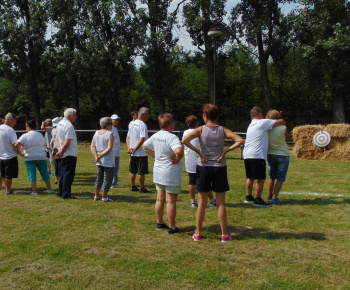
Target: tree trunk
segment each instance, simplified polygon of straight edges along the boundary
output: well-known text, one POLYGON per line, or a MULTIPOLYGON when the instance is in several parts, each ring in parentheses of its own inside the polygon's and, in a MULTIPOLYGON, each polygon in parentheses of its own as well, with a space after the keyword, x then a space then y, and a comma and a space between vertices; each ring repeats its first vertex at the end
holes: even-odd
POLYGON ((257 40, 259 57, 260 67, 261 76, 261 80, 263 88, 266 107, 267 111, 268 110, 272 109, 272 98, 269 81, 268 69, 267 65, 268 59, 268 54, 267 56, 264 50, 262 38, 262 33, 258 31, 257 36, 257 40))

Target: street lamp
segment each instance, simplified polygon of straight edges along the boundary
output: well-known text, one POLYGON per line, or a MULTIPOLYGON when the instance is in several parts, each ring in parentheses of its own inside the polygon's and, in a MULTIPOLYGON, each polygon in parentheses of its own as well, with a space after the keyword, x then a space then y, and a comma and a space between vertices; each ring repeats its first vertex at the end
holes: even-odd
POLYGON ((208 36, 213 38, 214 40, 214 47, 213 58, 214 66, 213 64, 214 69, 213 74, 213 86, 214 100, 214 104, 216 104, 216 66, 216 38, 222 36, 223 34, 223 32, 218 29, 214 28, 208 31, 208 36))

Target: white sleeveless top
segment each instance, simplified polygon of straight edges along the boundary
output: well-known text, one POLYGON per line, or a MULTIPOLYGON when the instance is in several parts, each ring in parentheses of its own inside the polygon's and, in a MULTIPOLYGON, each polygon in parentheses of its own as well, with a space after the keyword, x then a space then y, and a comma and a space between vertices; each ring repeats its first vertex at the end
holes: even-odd
MULTIPOLYGON (((99 153, 107 149, 108 145, 109 139, 112 133, 111 131, 108 131, 100 136, 97 130, 94 135, 93 139, 95 142, 96 149, 97 153, 99 153)), ((95 164, 101 166, 106 167, 114 167, 115 165, 115 153, 112 149, 108 154, 100 158, 98 163, 95 164)))

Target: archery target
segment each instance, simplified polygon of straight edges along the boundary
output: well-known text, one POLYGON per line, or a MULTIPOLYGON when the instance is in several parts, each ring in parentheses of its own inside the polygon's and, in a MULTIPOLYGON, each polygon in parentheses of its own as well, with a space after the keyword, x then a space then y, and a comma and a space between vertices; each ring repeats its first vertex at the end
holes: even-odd
POLYGON ((318 146, 319 147, 323 147, 327 146, 330 142, 331 140, 331 136, 328 132, 324 131, 319 131, 321 132, 318 132, 314 135, 313 140, 314 144, 318 146))

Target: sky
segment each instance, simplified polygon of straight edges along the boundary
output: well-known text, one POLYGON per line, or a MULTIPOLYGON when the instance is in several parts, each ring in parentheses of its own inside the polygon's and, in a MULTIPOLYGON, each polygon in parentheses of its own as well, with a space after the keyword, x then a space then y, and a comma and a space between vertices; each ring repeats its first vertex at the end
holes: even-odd
MULTIPOLYGON (((191 39, 189 35, 184 28, 175 28, 173 32, 174 36, 175 37, 179 37, 178 45, 183 46, 184 49, 188 51, 191 50, 193 51, 198 49, 196 47, 191 44, 191 39)), ((232 8, 240 2, 242 1, 240 0, 227 0, 226 5, 227 16, 228 16, 232 8)), ((292 9, 297 7, 297 5, 295 4, 285 4, 281 6, 281 8, 283 13, 287 13, 291 11, 292 9)), ((173 0, 171 3, 169 11, 170 10, 171 11, 175 10, 177 6, 182 0, 173 0)), ((141 58, 136 60, 138 64, 141 60, 141 58)), ((143 5, 139 4, 140 7, 145 7, 147 6, 143 5)), ((182 9, 180 8, 179 18, 181 15, 181 11, 182 9)))

